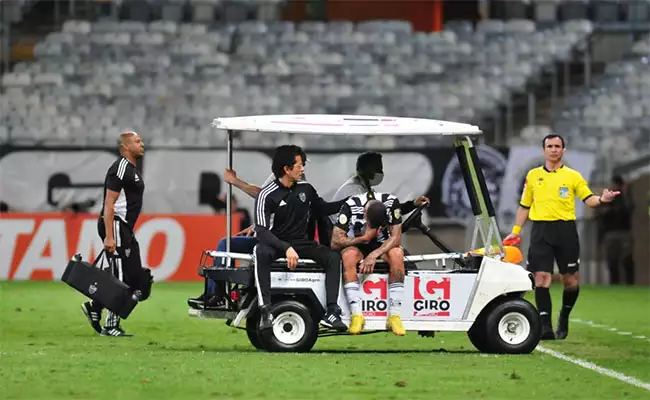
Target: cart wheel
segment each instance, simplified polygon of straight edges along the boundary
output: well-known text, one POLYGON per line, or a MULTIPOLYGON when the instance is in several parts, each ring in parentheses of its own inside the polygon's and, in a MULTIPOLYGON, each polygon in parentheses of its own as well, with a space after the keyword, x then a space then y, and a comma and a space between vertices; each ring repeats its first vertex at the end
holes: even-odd
POLYGON ((318 334, 317 326, 312 317, 309 308, 300 302, 293 300, 284 300, 273 306, 271 311, 274 316, 273 328, 261 333, 260 338, 263 346, 268 350, 274 352, 307 352, 311 350, 317 340, 318 334))
POLYGON ((487 313, 481 313, 470 329, 467 333, 470 340, 476 349, 483 353, 492 353, 488 339, 488 334, 485 315, 487 313))
POLYGON ((532 352, 539 343, 541 336, 541 319, 535 307, 529 302, 523 299, 512 299, 497 305, 486 315, 486 327, 488 347, 491 352, 511 354, 527 354, 532 352))
POLYGON ((260 314, 258 309, 254 307, 250 312, 246 319, 246 331, 250 342, 256 349, 261 350, 266 350, 263 345, 258 331, 258 327, 260 319, 260 314))

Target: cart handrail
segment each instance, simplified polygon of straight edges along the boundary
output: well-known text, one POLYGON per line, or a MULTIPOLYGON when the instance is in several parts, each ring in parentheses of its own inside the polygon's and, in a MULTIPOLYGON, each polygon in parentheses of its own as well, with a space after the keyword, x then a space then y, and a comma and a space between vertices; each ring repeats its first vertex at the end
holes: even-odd
MULTIPOLYGON (((415 262, 430 261, 443 260, 460 259, 466 257, 466 255, 462 253, 437 253, 439 254, 409 255, 404 257, 404 262, 415 262)), ((220 257, 238 260, 253 261, 253 256, 250 254, 207 250, 203 252, 210 257, 220 257)), ((299 263, 315 265, 317 263, 310 259, 299 259, 299 263)), ((275 262, 287 262, 286 258, 277 258, 275 262)), ((377 260, 378 263, 386 262, 383 260, 377 260)))

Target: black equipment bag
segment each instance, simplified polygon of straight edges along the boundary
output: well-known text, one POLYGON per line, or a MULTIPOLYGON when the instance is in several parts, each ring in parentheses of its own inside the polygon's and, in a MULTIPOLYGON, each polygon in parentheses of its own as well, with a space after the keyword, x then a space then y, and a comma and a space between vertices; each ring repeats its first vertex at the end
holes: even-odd
POLYGON ((97 302, 105 308, 119 315, 122 319, 126 319, 138 303, 138 297, 130 287, 113 275, 112 271, 115 261, 114 257, 102 250, 98 256, 92 264, 82 261, 80 256, 76 255, 68 264, 61 279, 70 286, 91 299, 97 302), (103 256, 107 260, 109 268, 103 269, 98 263, 103 256))

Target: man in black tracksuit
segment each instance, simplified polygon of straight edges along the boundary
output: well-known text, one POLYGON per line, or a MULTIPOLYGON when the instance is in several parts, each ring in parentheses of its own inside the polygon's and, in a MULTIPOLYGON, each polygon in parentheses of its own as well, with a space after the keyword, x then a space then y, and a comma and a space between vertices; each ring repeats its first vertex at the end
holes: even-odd
MULTIPOLYGON (((140 291, 140 300, 144 300, 148 297, 151 285, 149 270, 143 269, 139 245, 134 233, 134 227, 140 214, 143 203, 144 182, 136 168, 136 160, 144 155, 144 144, 141 138, 136 132, 130 131, 120 134, 119 149, 121 157, 110 166, 105 177, 104 190, 104 202, 98 222, 98 233, 104 243, 104 249, 115 261, 111 268, 114 275, 129 286, 140 291)), ((127 333, 121 328, 119 315, 111 311, 107 312, 105 325, 102 329, 100 322, 103 306, 95 301, 89 301, 82 304, 82 309, 93 329, 102 336, 113 336, 124 337, 133 335, 127 333)))
POLYGON ((272 328, 273 316, 271 312, 270 270, 272 262, 278 258, 286 257, 288 268, 292 270, 297 267, 299 257, 313 260, 325 269, 325 278, 327 310, 320 323, 327 327, 342 331, 348 329, 340 317, 340 310, 337 305, 341 274, 341 258, 337 252, 308 239, 308 230, 311 214, 318 216, 326 216, 337 212, 345 200, 329 203, 323 201, 311 184, 301 181, 304 171, 305 154, 300 147, 291 145, 277 147, 273 158, 272 169, 276 179, 262 188, 255 202, 255 234, 259 242, 254 248, 255 268, 255 275, 259 305, 261 310, 260 330, 272 328))

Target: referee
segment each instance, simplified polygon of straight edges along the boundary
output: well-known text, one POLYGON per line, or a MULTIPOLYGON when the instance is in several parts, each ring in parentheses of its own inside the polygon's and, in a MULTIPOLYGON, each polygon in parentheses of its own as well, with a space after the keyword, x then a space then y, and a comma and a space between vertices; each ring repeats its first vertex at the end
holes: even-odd
POLYGON ((577 300, 579 292, 579 277, 578 273, 580 252, 579 239, 575 221, 575 197, 580 198, 588 207, 597 207, 603 203, 609 203, 620 193, 605 189, 600 196, 595 196, 580 173, 562 164, 562 158, 566 150, 564 139, 557 134, 549 134, 542 141, 545 160, 545 165, 530 170, 527 174, 523 192, 512 231, 505 240, 513 239, 519 236, 524 223, 529 219, 533 221, 527 264, 529 269, 535 275, 535 300, 543 323, 542 340, 566 339, 568 332, 568 323, 569 315, 577 300), (564 288, 562 308, 559 315, 557 333, 553 332, 551 317, 552 306, 549 291, 554 264, 555 261, 562 276, 564 288))
MULTIPOLYGON (((103 206, 98 223, 98 232, 104 243, 104 249, 107 253, 116 255, 113 271, 114 275, 129 286, 141 290, 140 300, 144 300, 149 296, 151 280, 142 267, 139 245, 134 235, 133 230, 141 210, 143 202, 144 181, 136 169, 136 160, 144 155, 144 145, 140 136, 132 131, 121 133, 119 141, 119 150, 121 157, 110 166, 105 177, 103 206)), ((104 328, 100 324, 103 306, 93 301, 88 301, 82 305, 82 310, 95 331, 103 336, 133 336, 125 332, 120 326, 120 317, 114 313, 108 310, 104 328)))

